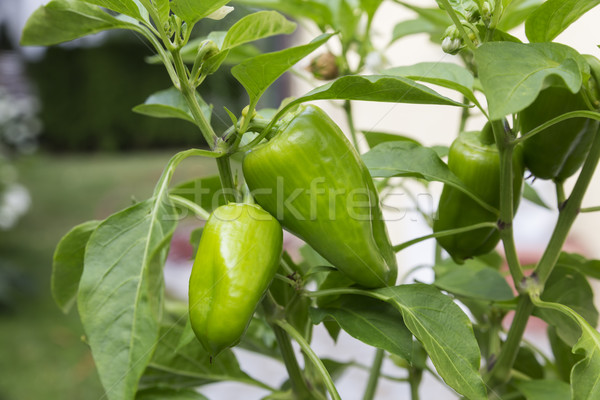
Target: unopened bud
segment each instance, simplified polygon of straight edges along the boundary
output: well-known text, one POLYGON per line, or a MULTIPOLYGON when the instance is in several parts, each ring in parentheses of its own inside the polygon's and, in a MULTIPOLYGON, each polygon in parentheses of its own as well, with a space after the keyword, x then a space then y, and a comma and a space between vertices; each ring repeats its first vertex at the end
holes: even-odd
POLYGON ((324 80, 331 80, 337 78, 339 75, 339 70, 336 57, 332 53, 328 52, 315 57, 313 60, 312 59, 309 70, 317 79, 324 80))

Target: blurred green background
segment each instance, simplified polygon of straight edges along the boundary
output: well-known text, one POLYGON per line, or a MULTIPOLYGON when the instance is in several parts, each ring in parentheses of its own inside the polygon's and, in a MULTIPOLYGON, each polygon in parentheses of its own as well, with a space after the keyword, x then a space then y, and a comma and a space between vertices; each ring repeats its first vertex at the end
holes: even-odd
MULTIPOLYGON (((134 199, 141 200, 148 198, 166 163, 174 153, 192 147, 204 147, 201 134, 191 123, 175 120, 161 120, 135 114, 130 110, 156 91, 171 87, 163 65, 149 65, 144 60, 153 53, 148 45, 131 33, 117 33, 101 39, 53 47, 44 52, 42 58, 30 59, 16 44, 17 38, 10 38, 0 15, 0 87, 20 98, 24 94, 39 99, 39 112, 33 101, 24 118, 32 131, 24 146, 11 142, 15 131, 2 126, 2 115, 10 114, 10 104, 0 102, 0 206, 4 188, 2 173, 28 190, 31 200, 30 208, 11 229, 0 231, 0 400, 33 400, 100 399, 103 394, 88 347, 82 340, 83 331, 75 308, 67 315, 62 314, 51 297, 50 282, 53 251, 60 238, 74 226, 92 219, 101 219, 131 204, 134 199)), ((229 124, 224 105, 238 115, 247 103, 247 96, 240 85, 231 76, 227 66, 208 79, 200 91, 205 100, 214 106, 213 126, 217 132, 223 132, 229 124)), ((178 168, 174 181, 181 181, 215 173, 214 161, 195 158, 186 161, 178 168)), ((195 35, 200 36, 212 30, 224 30, 248 10, 238 8, 230 18, 205 24, 195 35)), ((262 102, 264 106, 276 106, 287 91, 284 79, 277 87, 280 92, 270 92, 262 102)), ((277 39, 258 44, 263 49, 272 49, 283 46, 277 39)))

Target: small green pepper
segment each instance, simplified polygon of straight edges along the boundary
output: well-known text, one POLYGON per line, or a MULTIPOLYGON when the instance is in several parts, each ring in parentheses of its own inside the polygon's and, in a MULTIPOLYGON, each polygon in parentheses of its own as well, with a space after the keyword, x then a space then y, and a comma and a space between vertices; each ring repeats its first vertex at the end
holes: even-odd
POLYGON ((200 241, 189 284, 189 314, 192 327, 197 337, 212 357, 217 356, 222 350, 236 345, 244 334, 257 306, 273 279, 278 268, 282 249, 282 229, 278 221, 256 204, 229 204, 218 208, 212 213, 205 226, 200 241))
MULTIPOLYGON (((499 154, 494 141, 492 130, 488 123, 482 132, 462 132, 449 149, 448 162, 449 168, 466 186, 488 204, 499 209, 500 197, 500 163, 499 154)), ((434 222, 433 228, 435 232, 460 228, 484 222, 496 222, 500 215, 484 208, 461 191, 445 184, 440 198, 437 218, 434 222)), ((495 248, 500 239, 498 230, 491 228, 483 228, 472 231, 438 238, 438 242, 452 257, 455 261, 461 263, 467 258, 488 253, 495 248)), ((514 210, 516 211, 520 198, 524 172, 521 147, 516 147, 513 156, 513 172, 514 210)))
POLYGON ((243 162, 244 177, 258 204, 278 219, 283 227, 305 241, 333 265, 355 282, 366 287, 380 287, 395 283, 397 267, 395 255, 389 239, 379 204, 378 196, 371 177, 360 156, 346 138, 338 126, 318 106, 299 106, 299 110, 278 127, 273 138, 265 144, 256 147, 247 154, 243 162))
MULTIPOLYGON (((524 142, 524 158, 526 166, 535 177, 542 179, 551 179, 560 182, 574 174, 582 165, 586 157, 595 134, 598 130, 598 121, 584 118, 573 118, 558 123, 533 136, 524 142)), ((546 122, 567 112, 588 109, 582 91, 574 94, 564 87, 550 87, 541 91, 535 101, 519 114, 521 132, 526 133, 546 122)))

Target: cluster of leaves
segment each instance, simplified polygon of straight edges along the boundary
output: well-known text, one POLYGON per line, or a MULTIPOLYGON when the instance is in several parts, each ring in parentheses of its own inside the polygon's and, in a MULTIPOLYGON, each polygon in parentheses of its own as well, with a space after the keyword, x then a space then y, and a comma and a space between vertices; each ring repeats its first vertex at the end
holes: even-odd
MULTIPOLYGON (((53 0, 32 14, 21 41, 27 45, 51 45, 109 29, 129 29, 145 37, 157 52, 156 60, 164 64, 174 86, 151 96, 134 111, 159 118, 178 118, 197 125, 211 149, 192 149, 176 154, 167 165, 151 198, 100 221, 91 221, 76 227, 61 240, 55 254, 52 287, 57 304, 66 312, 76 303, 108 399, 204 399, 191 388, 218 381, 240 381, 269 390, 271 399, 299 398, 287 383, 274 389, 242 372, 231 350, 211 361, 194 336, 184 311, 165 300, 162 270, 182 206, 204 217, 215 205, 210 200, 222 186, 231 191, 220 198, 221 203, 238 196, 229 165, 231 155, 243 152, 267 137, 272 126, 295 105, 313 100, 342 100, 351 119, 351 100, 456 106, 467 118, 473 105, 491 121, 500 121, 526 108, 550 80, 576 93, 590 81, 590 67, 576 50, 550 41, 600 1, 438 0, 439 8, 420 8, 398 0, 394 2, 415 11, 417 18, 397 24, 390 44, 410 34, 427 32, 435 43, 442 43, 450 25, 460 41, 459 54, 466 64, 427 63, 383 69, 375 75, 363 75, 369 54, 380 51, 370 41, 371 24, 383 0, 238 0, 244 4, 270 8, 311 23, 322 32, 310 43, 260 55, 251 42, 275 35, 292 33, 297 25, 275 11, 258 11, 239 20, 227 32, 214 32, 204 38, 190 40, 193 26, 204 18, 221 18, 229 11, 226 0, 53 0), (280 76, 329 40, 340 41, 339 77, 283 104, 278 110, 256 110, 261 97, 280 76), (232 128, 217 136, 210 124, 212 110, 196 90, 217 68, 232 64, 231 73, 249 93, 249 107, 239 116, 231 114, 232 128), (177 165, 190 155, 216 158, 221 176, 200 179, 170 189, 171 178, 177 165), (523 43, 505 32, 524 22, 530 43, 523 43), (444 96, 425 84, 447 88, 462 96, 464 103, 444 96), (359 63, 348 63, 350 53, 358 54, 359 63), (488 103, 482 106, 475 92, 483 93, 488 103)), ((498 395, 529 399, 594 399, 600 395, 600 386, 595 378, 600 370, 600 336, 594 328, 598 318, 587 277, 600 278, 598 262, 559 251, 575 217, 599 154, 592 152, 568 204, 563 210, 553 240, 540 264, 546 273, 543 292, 530 277, 516 298, 500 269, 501 259, 494 254, 459 265, 440 258, 434 268, 436 279, 432 285, 407 284, 370 291, 347 287, 334 269, 308 247, 303 248, 303 263, 296 264, 284 254, 280 272, 289 279, 274 282, 271 292, 276 313, 258 312, 239 346, 277 360, 285 359, 285 341, 273 336, 273 325, 283 328, 302 348, 308 360, 304 373, 319 399, 326 388, 333 398, 339 398, 332 380, 351 365, 318 358, 310 348, 312 326, 323 322, 334 339, 341 329, 357 339, 390 354, 399 367, 407 369, 409 383, 417 388, 423 371, 429 371, 466 398, 487 399, 489 387, 498 395), (510 310, 527 314, 533 313, 548 322, 554 361, 517 337, 516 343, 502 341, 502 320, 510 310), (494 367, 499 356, 509 360, 507 377, 496 377, 494 367), (471 311, 472 321, 457 304, 458 300, 471 311), (305 289, 314 280, 321 293, 305 289)), ((464 192, 487 209, 495 210, 460 181, 442 160, 445 148, 428 148, 411 139, 383 132, 363 132, 372 149, 362 156, 373 176, 392 186, 391 177, 442 182, 464 192)), ((397 251, 433 235, 396 246, 397 251)), ((598 113, 586 112, 589 118, 600 119, 598 113)), ((526 196, 539 202, 531 189, 526 196)), ((376 383, 379 369, 372 368, 376 383)), ((372 399, 374 385, 367 387, 372 399)))

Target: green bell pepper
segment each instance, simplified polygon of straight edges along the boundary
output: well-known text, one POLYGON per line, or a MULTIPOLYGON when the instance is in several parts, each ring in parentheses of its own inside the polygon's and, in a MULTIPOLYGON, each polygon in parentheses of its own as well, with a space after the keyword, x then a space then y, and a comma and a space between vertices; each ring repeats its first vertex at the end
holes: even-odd
MULTIPOLYGON (((533 136, 524 142, 524 158, 526 166, 535 177, 542 179, 550 179, 561 182, 575 173, 581 166, 585 160, 595 134, 598 130, 598 121, 584 118, 572 118, 554 125, 533 136)), ((584 100, 582 92, 574 94, 564 87, 548 87, 540 92, 535 101, 518 115, 522 132, 526 133, 551 119, 568 112, 588 109, 584 100)))
POLYGON ((212 357, 217 356, 224 349, 234 346, 239 342, 251 320, 257 306, 273 279, 278 268, 282 250, 283 233, 279 222, 257 205, 232 203, 218 208, 212 213, 205 226, 200 241, 189 284, 189 314, 192 327, 197 337, 212 357))
MULTIPOLYGON (((482 132, 462 132, 450 147, 448 158, 448 167, 464 184, 468 188, 491 206, 499 209, 500 197, 500 160, 498 151, 494 142, 492 131, 488 123, 482 132)), ((438 208, 438 214, 433 226, 434 232, 455 229, 485 222, 496 222, 499 218, 499 213, 495 213, 484 208, 463 192, 448 185, 444 185, 438 208)), ((461 263, 467 258, 488 253, 495 248, 500 238, 498 230, 493 228, 482 228, 473 231, 437 238, 438 243, 450 254, 455 261, 461 263)), ((513 171, 514 211, 517 208, 523 183, 523 174, 522 149, 518 145, 515 149, 513 156, 513 171)))
POLYGON ((379 204, 378 195, 370 175, 360 156, 346 138, 338 126, 318 106, 302 106, 278 127, 272 140, 249 151, 243 162, 244 177, 257 203, 279 220, 284 228, 304 240, 333 265, 355 282, 366 287, 381 287, 395 283, 397 268, 395 254, 390 242, 379 204))

